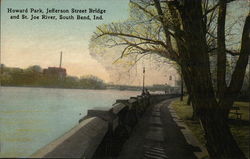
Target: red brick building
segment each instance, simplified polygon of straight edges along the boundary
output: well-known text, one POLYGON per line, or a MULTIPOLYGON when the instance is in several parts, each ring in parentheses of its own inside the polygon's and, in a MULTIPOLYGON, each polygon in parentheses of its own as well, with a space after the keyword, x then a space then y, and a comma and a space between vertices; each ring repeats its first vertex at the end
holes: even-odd
POLYGON ((48 67, 48 69, 44 69, 43 72, 44 75, 47 76, 54 77, 58 77, 60 79, 64 79, 66 76, 67 75, 66 70, 65 68, 55 67, 48 67))

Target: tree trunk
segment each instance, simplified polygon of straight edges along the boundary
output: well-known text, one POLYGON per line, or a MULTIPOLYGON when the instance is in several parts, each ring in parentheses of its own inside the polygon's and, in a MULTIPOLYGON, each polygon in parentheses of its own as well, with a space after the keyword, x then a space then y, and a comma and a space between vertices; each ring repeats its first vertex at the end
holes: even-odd
POLYGON ((180 101, 183 101, 184 91, 183 77, 181 74, 181 94, 180 101))
MULTIPOLYGON (((179 7, 180 16, 182 20, 182 25, 185 32, 183 35, 184 43, 179 43, 179 45, 177 41, 178 50, 185 50, 182 52, 180 52, 180 63, 183 74, 184 81, 189 82, 190 89, 192 93, 192 102, 196 112, 200 120, 202 127, 204 128, 205 136, 207 143, 207 148, 211 158, 218 159, 222 159, 245 158, 234 139, 230 131, 229 127, 227 123, 227 119, 224 114, 228 113, 229 107, 225 107, 220 104, 216 100, 212 84, 209 61, 208 49, 206 41, 206 34, 204 31, 203 17, 202 13, 201 0, 184 0, 181 7, 179 7)), ((221 102, 228 103, 225 97, 221 102)))
POLYGON ((192 81, 189 76, 189 78, 187 78, 188 76, 189 75, 185 73, 188 72, 184 69, 182 69, 182 74, 186 74, 186 78, 182 78, 183 82, 185 82, 185 84, 186 88, 189 93, 188 99, 188 103, 186 104, 191 104, 191 101, 192 103, 192 107, 193 111, 192 116, 192 120, 196 120, 198 119, 197 110, 195 104, 195 103, 192 102, 192 94, 191 91, 192 93, 191 86, 192 81))
POLYGON ((192 95, 193 94, 189 93, 187 103, 187 105, 191 105, 193 109, 192 118, 192 120, 198 120, 198 115, 197 108, 192 102, 192 95))
POLYGON ((191 94, 190 92, 187 100, 187 105, 189 105, 190 107, 191 103, 191 94))
POLYGON ((217 96, 218 98, 222 98, 224 95, 224 94, 226 87, 226 79, 225 81, 226 75, 226 54, 225 35, 225 22, 226 16, 227 0, 219 0, 219 7, 217 25, 217 43, 218 47, 217 52, 217 96))
POLYGON ((190 92, 189 94, 187 102, 187 105, 192 105, 193 112, 192 113, 192 118, 190 119, 194 120, 198 120, 197 109, 193 103, 192 102, 192 96, 190 92))
POLYGON ((200 116, 200 120, 202 124, 203 128, 205 132, 206 141, 206 146, 210 156, 210 158, 215 159, 247 159, 239 148, 230 131, 230 129, 227 123, 227 120, 221 116, 223 110, 207 109, 203 109, 201 114, 200 116))

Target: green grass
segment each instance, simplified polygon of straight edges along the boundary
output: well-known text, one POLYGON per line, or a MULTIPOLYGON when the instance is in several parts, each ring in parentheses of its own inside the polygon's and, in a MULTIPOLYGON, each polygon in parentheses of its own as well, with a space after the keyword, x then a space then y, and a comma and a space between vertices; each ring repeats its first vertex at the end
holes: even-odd
MULTIPOLYGON (((249 103, 243 102, 235 102, 234 105, 236 105, 240 107, 240 111, 238 111, 242 113, 242 121, 236 120, 232 120, 229 125, 230 125, 231 131, 234 137, 240 148, 248 158, 249 154, 249 143, 250 139, 249 128, 249 103)), ((183 119, 186 124, 201 143, 205 146, 205 141, 204 134, 202 130, 198 121, 195 121, 191 120, 192 114, 192 106, 189 106, 185 103, 187 103, 187 96, 186 98, 185 96, 183 101, 177 100, 172 102, 171 104, 180 118, 183 119)), ((235 117, 230 115, 230 118, 234 119, 235 117)))
MULTIPOLYGON (((244 114, 242 114, 242 119, 245 120, 249 120, 249 108, 250 104, 247 102, 235 102, 234 104, 235 106, 239 106, 240 108, 239 112, 244 114)), ((231 115, 230 117, 232 117, 231 115)))

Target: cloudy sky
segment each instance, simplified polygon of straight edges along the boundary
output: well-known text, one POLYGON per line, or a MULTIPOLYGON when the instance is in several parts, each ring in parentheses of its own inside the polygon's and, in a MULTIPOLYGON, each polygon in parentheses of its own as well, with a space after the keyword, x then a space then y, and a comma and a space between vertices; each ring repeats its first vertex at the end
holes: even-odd
POLYGON ((2 32, 1 41, 2 63, 8 66, 15 67, 27 67, 31 65, 39 65, 43 67, 54 66, 59 66, 59 54, 61 50, 63 53, 63 67, 67 68, 68 74, 80 76, 86 74, 92 74, 100 76, 101 78, 108 79, 108 76, 102 66, 98 62, 91 58, 88 52, 88 48, 89 38, 97 25, 106 22, 110 22, 119 19, 125 19, 127 15, 127 1, 108 0, 110 3, 102 3, 103 1, 92 1, 74 0, 75 1, 62 0, 3 0, 2 3, 1 13, 2 17, 1 25, 2 32), (58 21, 48 20, 9 20, 10 14, 7 13, 7 8, 23 9, 28 8, 40 8, 46 10, 46 8, 68 9, 75 8, 79 9, 98 8, 106 9, 107 12, 104 16, 105 21, 63 20, 58 21), (112 4, 112 8, 110 4, 112 4))
MULTIPOLYGON (((80 76, 90 74, 95 75, 103 79, 107 82, 114 82, 101 64, 90 56, 88 48, 90 38, 97 26, 103 23, 109 23, 114 21, 116 22, 125 20, 128 16, 128 0, 76 0, 72 1, 68 0, 2 0, 1 9, 1 52, 2 56, 1 60, 4 65, 11 67, 18 67, 25 68, 32 65, 39 65, 44 68, 46 67, 59 65, 59 55, 62 50, 63 54, 63 67, 67 69, 67 74, 75 76, 80 76), (10 16, 17 15, 14 13, 8 13, 8 8, 17 9, 28 9, 32 8, 37 9, 41 8, 45 13, 48 8, 63 9, 67 9, 71 10, 72 8, 79 9, 98 8, 107 10, 103 17, 104 20, 100 21, 72 20, 38 20, 10 19, 10 16)), ((158 80, 148 77, 148 84, 161 83, 165 83, 165 75, 158 79, 158 80)), ((40 13, 33 13, 33 15, 43 15, 40 13)), ((141 82, 132 82, 133 84, 137 85, 141 82)), ((160 75, 157 71, 151 74, 160 75)), ((25 15, 31 16, 31 14, 29 13, 25 15)), ((66 16, 71 14, 62 14, 66 16)))
MULTIPOLYGON (((128 16, 129 11, 128 6, 128 0, 64 0, 1 0, 1 60, 4 65, 11 67, 17 67, 26 68, 32 65, 39 65, 43 68, 57 66, 59 65, 59 57, 61 50, 63 53, 63 62, 62 66, 67 69, 68 75, 79 76, 91 74, 99 77, 103 79, 107 82, 120 82, 110 76, 110 75, 101 64, 90 56, 88 47, 90 38, 98 25, 105 23, 124 21, 128 16), (85 20, 38 20, 10 19, 10 16, 15 16, 15 13, 8 13, 8 8, 17 9, 26 9, 30 10, 30 8, 41 9, 46 12, 47 8, 64 9, 85 9, 94 8, 105 9, 107 13, 103 14, 103 20, 93 20, 89 21, 85 20)), ((164 83, 169 83, 168 78, 170 74, 174 75, 176 73, 167 68, 163 70, 161 69, 157 70, 153 68, 148 68, 146 81, 148 85, 164 83)), ((141 73, 139 73, 133 80, 128 82, 128 84, 141 85, 141 73)), ((141 72, 141 67, 143 63, 142 61, 140 66, 139 66, 137 71, 141 72)), ((31 13, 34 15, 43 15, 40 13, 31 13)), ((235 12, 240 10, 233 8, 235 12)), ((25 15, 31 16, 31 14, 29 13, 25 15)), ((59 15, 57 12, 53 15, 59 15)), ((71 14, 62 14, 66 16, 71 14)))

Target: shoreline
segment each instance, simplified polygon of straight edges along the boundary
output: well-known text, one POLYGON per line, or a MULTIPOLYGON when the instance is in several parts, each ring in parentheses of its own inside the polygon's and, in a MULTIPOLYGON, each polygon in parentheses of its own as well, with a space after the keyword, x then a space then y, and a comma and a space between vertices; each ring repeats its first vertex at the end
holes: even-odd
POLYGON ((57 87, 49 87, 35 86, 0 86, 0 88, 3 87, 10 87, 25 88, 40 88, 55 89, 70 89, 85 90, 111 90, 126 91, 140 91, 142 90, 137 90, 123 89, 122 90, 118 89, 105 88, 103 89, 98 89, 84 88, 71 88, 57 87))

